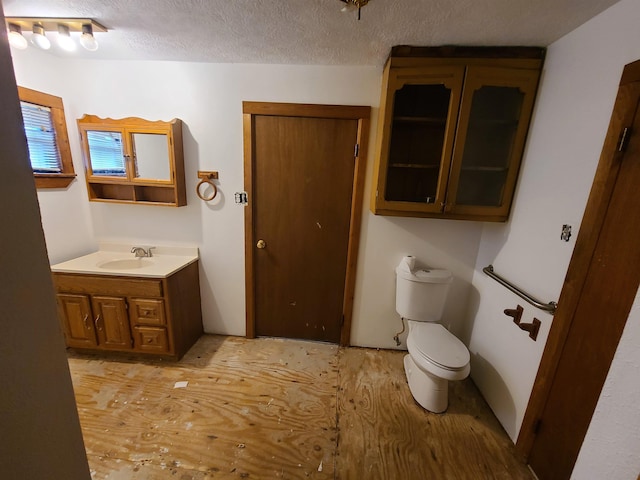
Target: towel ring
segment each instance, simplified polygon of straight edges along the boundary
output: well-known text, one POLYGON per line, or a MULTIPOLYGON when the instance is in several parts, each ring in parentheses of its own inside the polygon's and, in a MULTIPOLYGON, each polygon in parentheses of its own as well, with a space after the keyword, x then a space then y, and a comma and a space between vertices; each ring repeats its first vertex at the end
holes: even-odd
POLYGON ((214 199, 217 195, 218 190, 215 184, 210 180, 214 179, 218 179, 218 171, 198 171, 197 175, 201 180, 196 187, 196 193, 199 198, 204 201, 210 201, 214 199), (213 194, 209 196, 205 197, 201 192, 201 188, 205 183, 213 188, 213 194))

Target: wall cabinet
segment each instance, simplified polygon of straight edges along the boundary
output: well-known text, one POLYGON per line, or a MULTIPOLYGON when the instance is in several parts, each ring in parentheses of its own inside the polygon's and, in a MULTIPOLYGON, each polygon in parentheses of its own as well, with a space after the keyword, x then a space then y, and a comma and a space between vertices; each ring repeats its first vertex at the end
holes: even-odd
POLYGON ((117 120, 100 118, 93 115, 84 115, 78 122, 82 145, 88 193, 90 201, 125 203, 142 203, 152 205, 179 206, 186 205, 186 196, 181 121, 176 119, 169 122, 153 121, 132 117, 117 120))
POLYGON ((87 274, 53 273, 54 283, 56 287, 59 316, 68 347, 80 350, 132 352, 157 355, 177 359, 181 358, 203 333, 198 276, 198 263, 194 262, 165 278, 143 278, 110 276, 87 274))
POLYGON ((495 221, 505 221, 508 217, 533 106, 544 55, 544 49, 534 48, 436 47, 394 47, 384 71, 378 133, 378 141, 371 210, 376 214, 495 221))

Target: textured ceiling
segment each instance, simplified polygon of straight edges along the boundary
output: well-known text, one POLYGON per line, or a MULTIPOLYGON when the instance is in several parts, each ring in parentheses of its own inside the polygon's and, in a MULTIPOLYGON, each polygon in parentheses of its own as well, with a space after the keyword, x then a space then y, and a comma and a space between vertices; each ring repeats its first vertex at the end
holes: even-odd
MULTIPOLYGON (((341 13, 342 3, 338 0, 2 0, 5 16, 74 17, 92 18, 108 28, 110 33, 95 34, 101 48, 93 53, 77 51, 72 55, 87 58, 141 60, 164 60, 206 62, 340 65, 383 65, 392 45, 524 45, 547 46, 616 2, 618 0, 372 0, 362 9, 360 22, 355 12, 341 13)), ((51 53, 59 55, 70 55, 53 47, 51 53)))

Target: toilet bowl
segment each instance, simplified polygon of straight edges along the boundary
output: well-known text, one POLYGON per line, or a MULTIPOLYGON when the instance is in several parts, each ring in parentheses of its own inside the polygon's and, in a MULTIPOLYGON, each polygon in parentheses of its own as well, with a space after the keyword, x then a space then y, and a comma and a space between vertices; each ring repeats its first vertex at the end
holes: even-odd
POLYGON ((404 357, 404 365, 409 387, 413 397, 423 408, 435 413, 440 413, 446 410, 448 405, 448 381, 462 380, 468 376, 470 371, 470 358, 468 350, 464 344, 439 323, 416 322, 408 319, 409 327, 409 334, 407 338, 407 345, 409 353, 404 357))
POLYGON ((397 267, 396 309, 402 318, 407 320, 409 329, 407 340, 408 355, 404 357, 404 366, 409 388, 416 402, 429 411, 436 413, 444 412, 448 405, 448 382, 466 378, 470 371, 470 356, 467 347, 440 323, 441 318, 449 288, 453 278, 449 271, 434 269, 415 269, 413 260, 409 265, 405 260, 397 267))

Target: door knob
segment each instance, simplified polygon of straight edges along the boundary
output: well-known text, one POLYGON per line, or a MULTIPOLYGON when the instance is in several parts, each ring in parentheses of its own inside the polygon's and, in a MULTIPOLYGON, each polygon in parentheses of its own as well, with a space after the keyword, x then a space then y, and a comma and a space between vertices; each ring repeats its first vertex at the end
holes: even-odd
POLYGON ((266 248, 266 242, 264 240, 260 239, 257 243, 256 246, 257 248, 262 249, 266 248))

